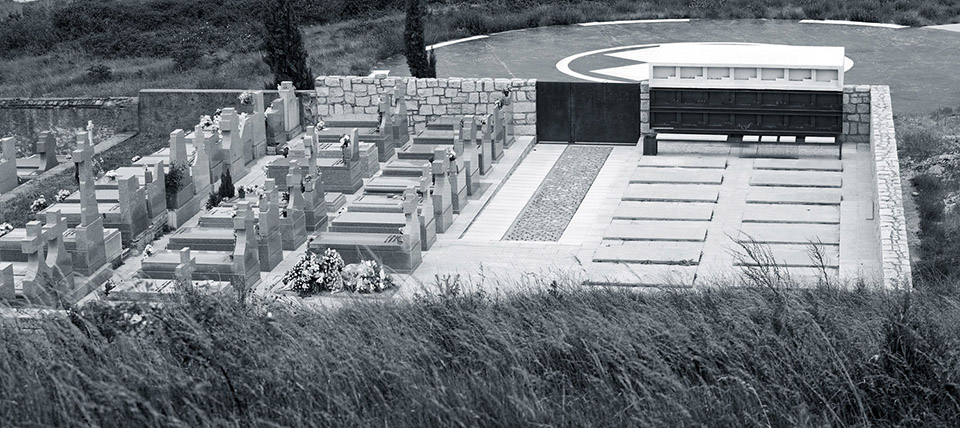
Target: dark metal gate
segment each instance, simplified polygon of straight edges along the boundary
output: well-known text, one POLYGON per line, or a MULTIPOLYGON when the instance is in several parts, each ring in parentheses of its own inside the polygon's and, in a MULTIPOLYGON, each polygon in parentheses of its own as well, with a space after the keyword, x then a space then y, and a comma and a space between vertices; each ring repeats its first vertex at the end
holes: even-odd
POLYGON ((636 145, 640 137, 640 85, 619 83, 567 82, 548 82, 538 81, 536 86, 537 136, 538 141, 557 141, 573 143, 620 143, 636 145))

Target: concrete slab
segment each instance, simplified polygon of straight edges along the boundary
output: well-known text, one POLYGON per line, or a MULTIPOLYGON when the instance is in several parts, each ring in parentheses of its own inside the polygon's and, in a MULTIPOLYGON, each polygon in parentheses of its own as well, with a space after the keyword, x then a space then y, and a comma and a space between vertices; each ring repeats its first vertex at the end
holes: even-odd
POLYGON ((644 241, 680 241, 701 242, 705 240, 709 222, 673 221, 621 221, 615 220, 605 231, 603 237, 607 240, 644 241))
POLYGON ((702 243, 666 242, 620 242, 621 245, 612 245, 602 244, 594 254, 593 262, 633 263, 669 265, 681 265, 688 266, 698 264, 701 256, 702 248, 702 243))
POLYGON ((656 286, 679 287, 692 287, 696 278, 697 266, 663 265, 654 265, 623 263, 592 263, 590 267, 588 276, 583 284, 587 285, 624 286, 656 286))
POLYGON ((810 205, 787 205, 747 204, 744 209, 743 216, 743 222, 776 223, 803 223, 826 224, 840 224, 840 206, 810 205))
POLYGON ((746 203, 767 204, 792 204, 815 205, 840 205, 841 201, 841 194, 840 189, 823 188, 813 189, 785 188, 781 187, 755 187, 748 190, 746 198, 746 203))
POLYGON ((721 184, 723 180, 723 171, 710 169, 685 169, 675 168, 671 169, 663 168, 639 167, 630 180, 631 183, 667 183, 690 184, 721 184))
MULTIPOLYGON (((811 253, 811 249, 808 245, 785 244, 771 244, 767 246, 779 266, 786 267, 819 267, 819 262, 815 260, 811 253)), ((823 262, 826 267, 839 269, 839 247, 835 246, 823 246, 824 261, 823 262)), ((734 263, 738 266, 754 266, 760 264, 754 260, 741 260, 734 263)))
POLYGON ((715 203, 719 195, 719 188, 714 186, 670 184, 630 184, 624 192, 622 199, 626 201, 662 201, 685 202, 708 202, 715 203))
POLYGON ((759 170, 780 170, 803 171, 832 171, 839 172, 843 170, 841 161, 834 159, 756 159, 754 162, 754 169, 759 170))
POLYGON ((713 215, 714 204, 710 203, 661 202, 622 201, 618 207, 614 214, 614 218, 621 219, 644 220, 675 220, 688 221, 692 220, 705 221, 710 221, 713 215))
POLYGON ((699 157, 677 156, 643 156, 637 165, 645 167, 674 168, 690 168, 713 169, 724 169, 727 165, 727 161, 726 157, 714 156, 716 157, 699 157))
POLYGON ((785 244, 805 244, 818 241, 827 245, 840 245, 840 225, 804 224, 760 223, 744 223, 741 228, 741 232, 738 238, 741 241, 749 241, 770 244, 774 243, 785 244))
POLYGON ((750 182, 751 186, 803 187, 832 188, 840 188, 842 184, 842 180, 840 174, 833 172, 793 171, 768 171, 758 170, 753 172, 750 182))

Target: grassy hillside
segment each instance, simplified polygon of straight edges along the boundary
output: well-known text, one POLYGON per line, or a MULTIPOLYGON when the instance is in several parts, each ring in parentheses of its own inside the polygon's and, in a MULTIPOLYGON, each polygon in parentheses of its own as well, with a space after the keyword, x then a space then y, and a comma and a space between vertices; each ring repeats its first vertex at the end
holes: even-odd
POLYGON ((85 308, 67 321, 47 321, 33 328, 0 327, 0 425, 173 426, 486 426, 503 424, 533 426, 949 426, 960 418, 960 304, 956 290, 918 292, 909 296, 863 290, 819 289, 789 293, 763 289, 715 290, 692 293, 637 293, 602 290, 574 291, 561 285, 518 295, 466 295, 424 298, 409 303, 355 303, 337 310, 314 312, 285 305, 237 304, 226 298, 201 298, 159 310, 146 307, 85 308))
MULTIPOLYGON (((0 96, 33 96, 134 95, 138 89, 148 87, 222 88, 260 88, 271 78, 259 55, 261 0, 192 1, 182 0, 76 0, 58 8, 27 8, 21 18, 8 20, 0 28, 0 96)), ((536 1, 530 0, 428 0, 431 17, 426 18, 428 44, 471 35, 523 28, 600 20, 677 17, 732 19, 745 18, 799 19, 803 18, 846 19, 918 25, 960 22, 960 0, 859 0, 838 2, 834 0, 622 0, 611 1, 581 0, 536 1)), ((332 0, 298 0, 298 10, 305 31, 312 71, 317 74, 366 74, 377 61, 402 53, 402 1, 332 0)))

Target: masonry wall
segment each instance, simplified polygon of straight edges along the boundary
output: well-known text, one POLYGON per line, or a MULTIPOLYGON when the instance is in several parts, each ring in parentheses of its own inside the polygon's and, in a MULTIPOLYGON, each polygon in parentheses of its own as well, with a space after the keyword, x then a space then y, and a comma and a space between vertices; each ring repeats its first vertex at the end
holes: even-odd
MULTIPOLYGON (((217 109, 232 107, 239 112, 252 113, 252 105, 240 105, 238 97, 245 90, 237 89, 215 89, 211 90, 191 89, 144 89, 139 92, 138 120, 140 132, 150 135, 167 135, 175 129, 182 129, 188 132, 199 122, 199 118, 204 115, 213 115, 217 109)), ((301 103, 301 116, 306 124, 315 119, 312 113, 315 100, 315 92, 309 90, 297 91, 297 96, 301 103)), ((264 91, 265 107, 269 107, 270 103, 277 98, 277 90, 264 91)))
POLYGON ((57 136, 59 154, 68 154, 75 146, 75 132, 86 129, 88 121, 93 121, 96 127, 95 141, 98 143, 109 138, 118 133, 136 131, 137 127, 137 98, 1 98, 0 103, 0 137, 16 136, 19 158, 33 153, 41 131, 53 131, 57 136))
POLYGON ((871 86, 867 85, 845 85, 842 96, 843 108, 843 132, 841 136, 841 141, 847 143, 860 143, 865 144, 870 142, 871 136, 871 124, 872 120, 871 115, 871 86))
POLYGON ((897 289, 909 288, 911 283, 911 269, 899 163, 889 86, 871 86, 870 91, 870 98, 872 105, 869 142, 875 158, 874 168, 876 209, 875 214, 878 221, 877 232, 881 250, 882 277, 885 287, 897 289))
POLYGON ((350 113, 377 113, 378 95, 386 91, 392 91, 399 84, 406 85, 406 102, 411 124, 416 132, 422 130, 427 122, 441 116, 492 113, 498 94, 507 88, 515 94, 514 117, 516 134, 535 135, 536 115, 536 81, 532 79, 448 78, 424 79, 410 77, 398 78, 385 77, 323 76, 316 79, 316 100, 319 115, 350 113))

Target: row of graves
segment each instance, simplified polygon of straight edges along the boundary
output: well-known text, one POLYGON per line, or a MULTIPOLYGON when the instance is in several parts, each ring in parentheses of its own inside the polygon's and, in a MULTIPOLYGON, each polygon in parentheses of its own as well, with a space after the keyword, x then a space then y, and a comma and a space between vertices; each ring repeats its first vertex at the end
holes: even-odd
POLYGON ((31 180, 60 164, 64 159, 58 158, 56 154, 56 139, 53 132, 41 132, 39 138, 35 145, 35 154, 25 158, 16 158, 16 141, 14 137, 0 138, 0 178, 0 194, 13 190, 20 184, 31 180))
POLYGON ((0 300, 41 305, 78 302, 107 281, 121 264, 139 263, 138 277, 169 283, 199 280, 251 287, 261 280, 261 274, 275 270, 289 253, 306 250, 321 254, 328 249, 338 250, 347 264, 373 259, 397 272, 412 272, 436 240, 436 234, 445 232, 472 197, 484 189, 480 182, 513 143, 508 97, 498 103, 494 114, 440 118, 417 135, 410 136, 403 86, 383 95, 378 114, 329 115, 317 126, 303 126, 293 85, 284 82, 277 98, 266 109, 262 92, 252 93, 253 114, 242 114, 231 108, 221 109, 218 119, 197 125, 190 134, 178 129, 170 133, 170 146, 98 178, 94 176, 92 134, 79 132, 73 157, 80 189, 39 213, 25 228, 6 231, 0 237, 0 300), (208 207, 211 196, 228 176, 235 183, 253 172, 249 180, 257 180, 257 188, 208 207), (150 244, 166 230, 172 230, 162 250, 153 250, 150 244))
MULTIPOLYGON (((4 229, 0 235, 0 300, 12 306, 74 304, 111 279, 117 268, 133 254, 142 252, 166 229, 176 229, 199 212, 218 180, 211 179, 227 172, 242 178, 252 162, 266 154, 268 124, 272 123, 283 132, 294 132, 285 128, 283 108, 275 101, 270 109, 263 109, 263 92, 253 93, 254 114, 244 115, 227 108, 219 122, 219 128, 199 126, 188 136, 178 129, 170 134, 170 147, 134 161, 132 166, 115 169, 99 177, 95 176, 93 166, 94 149, 92 132, 77 133, 77 148, 71 156, 76 168, 79 190, 62 198, 37 214, 37 219, 18 229, 4 229)), ((224 272, 242 272, 243 262, 233 263, 231 259, 218 269, 224 272)), ((280 102, 291 97, 294 88, 282 88, 280 102)), ((298 109, 288 107, 286 115, 299 113, 298 109)), ((250 256, 241 253, 241 259, 250 260, 250 256)), ((231 230, 230 239, 235 240, 231 230)))

